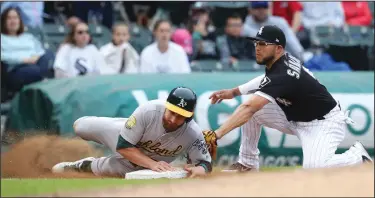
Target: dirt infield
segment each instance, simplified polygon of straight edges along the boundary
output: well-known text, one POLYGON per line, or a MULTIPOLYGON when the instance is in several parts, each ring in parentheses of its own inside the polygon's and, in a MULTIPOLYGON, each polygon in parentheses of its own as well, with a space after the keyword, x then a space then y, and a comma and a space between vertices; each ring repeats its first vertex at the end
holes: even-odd
POLYGON ((303 170, 275 172, 264 172, 243 174, 243 175, 234 174, 219 175, 204 179, 195 179, 174 183, 146 186, 128 187, 120 188, 120 187, 88 192, 66 193, 57 193, 53 196, 61 196, 110 197, 175 197, 179 196, 188 197, 251 197, 266 197, 295 196, 302 197, 307 196, 312 197, 316 196, 333 197, 374 197, 374 174, 373 165, 367 165, 367 166, 322 170, 307 171, 303 170))
MULTIPOLYGON (((139 186, 133 187, 129 186, 83 192, 68 193, 64 192, 53 193, 54 197, 59 196, 112 197, 126 196, 130 197, 141 196, 176 196, 182 196, 187 197, 198 196, 202 197, 206 196, 217 197, 256 196, 266 196, 270 197, 277 196, 306 196, 367 197, 374 196, 374 165, 364 165, 362 166, 335 169, 315 170, 301 170, 273 172, 265 172, 242 174, 237 174, 221 173, 202 179, 190 179, 185 181, 173 182, 166 184, 147 186, 139 186)), ((52 166, 57 163, 63 161, 74 161, 89 156, 101 156, 101 152, 95 149, 85 141, 80 139, 65 139, 60 137, 50 136, 35 136, 24 140, 12 146, 8 152, 2 154, 1 167, 2 178, 49 178, 53 177, 76 178, 80 178, 95 177, 92 175, 76 173, 52 174, 50 171, 52 166)))
POLYGON ((96 150, 84 140, 78 139, 67 139, 55 136, 38 135, 36 136, 29 137, 11 146, 8 152, 2 153, 1 160, 1 168, 2 178, 48 178, 53 177, 76 178, 94 177, 93 175, 89 174, 74 173, 52 174, 51 171, 52 166, 62 161, 74 161, 82 158, 83 157, 94 156, 99 156, 102 154, 97 150, 96 150))

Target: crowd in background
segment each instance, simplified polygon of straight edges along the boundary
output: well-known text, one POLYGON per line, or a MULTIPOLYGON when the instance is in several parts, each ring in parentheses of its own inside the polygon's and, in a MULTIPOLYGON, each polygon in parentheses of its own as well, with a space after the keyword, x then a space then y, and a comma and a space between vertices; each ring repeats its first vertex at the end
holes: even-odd
POLYGON ((251 2, 217 2, 215 6, 215 13, 208 2, 118 2, 114 3, 110 2, 58 2, 61 12, 56 12, 56 3, 51 7, 51 2, 33 2, 1 2, 1 57, 2 83, 6 85, 8 90, 19 91, 24 85, 54 78, 62 78, 75 77, 86 75, 107 75, 121 73, 192 73, 191 63, 200 60, 216 60, 226 65, 235 65, 240 60, 255 60, 254 44, 245 37, 254 36, 262 25, 277 25, 285 32, 287 40, 287 52, 304 61, 311 59, 309 33, 314 27, 323 25, 337 27, 342 27, 346 25, 367 26, 374 26, 373 17, 367 2, 290 2, 283 1, 271 2, 258 1, 251 2), (25 31, 25 27, 32 27, 43 28, 43 23, 58 23, 58 19, 71 30, 55 52, 44 48, 40 40, 25 31), (102 24, 112 31, 112 40, 102 46, 96 46, 92 41, 88 24, 93 22, 102 24), (134 42, 132 36, 142 34, 147 35, 139 42, 134 42), (123 20, 116 22, 114 14, 116 10, 123 15, 123 20), (231 3, 232 7, 227 4, 231 3))

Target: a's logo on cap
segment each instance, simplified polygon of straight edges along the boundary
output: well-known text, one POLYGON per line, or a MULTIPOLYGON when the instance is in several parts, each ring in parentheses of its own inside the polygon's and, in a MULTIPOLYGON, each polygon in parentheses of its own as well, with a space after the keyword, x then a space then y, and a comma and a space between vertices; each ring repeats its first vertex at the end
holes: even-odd
POLYGON ((276 38, 276 42, 279 42, 279 39, 276 38))
POLYGON ((186 103, 183 98, 179 101, 181 102, 177 105, 183 108, 187 105, 187 101, 186 103))
POLYGON ((258 33, 260 35, 261 35, 264 27, 263 25, 259 30, 258 33))

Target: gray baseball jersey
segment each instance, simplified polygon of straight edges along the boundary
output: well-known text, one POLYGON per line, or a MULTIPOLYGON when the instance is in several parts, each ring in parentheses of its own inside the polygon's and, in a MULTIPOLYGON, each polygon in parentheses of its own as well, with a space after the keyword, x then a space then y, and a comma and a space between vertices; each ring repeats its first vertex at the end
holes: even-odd
POLYGON ((201 129, 194 120, 183 124, 178 130, 171 132, 166 132, 162 124, 162 120, 165 109, 165 100, 152 100, 138 107, 129 118, 86 117, 78 119, 75 123, 75 130, 76 134, 86 140, 91 140, 109 147, 114 153, 113 155, 99 158, 93 161, 91 167, 95 175, 119 175, 123 176, 128 172, 143 169, 144 168, 132 163, 116 152, 116 146, 119 135, 131 144, 135 145, 146 155, 156 161, 164 161, 170 163, 176 159, 181 155, 188 154, 193 164, 199 163, 200 160, 211 162, 211 157, 206 146, 206 143, 201 129))
POLYGON ((157 161, 162 161, 171 162, 176 159, 176 157, 183 153, 187 152, 195 164, 202 160, 210 162, 211 158, 205 145, 205 141, 200 127, 193 121, 186 123, 174 132, 166 132, 162 124, 162 120, 165 109, 165 101, 159 100, 149 101, 148 103, 137 108, 127 121, 124 128, 121 130, 120 135, 126 140, 141 149, 141 151, 151 158, 157 161))

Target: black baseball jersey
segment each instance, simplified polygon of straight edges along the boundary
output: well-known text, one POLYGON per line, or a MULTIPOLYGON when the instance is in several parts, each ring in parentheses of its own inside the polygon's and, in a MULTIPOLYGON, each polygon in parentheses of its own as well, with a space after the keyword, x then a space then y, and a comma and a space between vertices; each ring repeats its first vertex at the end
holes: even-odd
POLYGON ((277 103, 285 113, 288 120, 293 121, 308 122, 317 119, 321 119, 337 105, 337 103, 332 96, 323 85, 318 82, 310 71, 307 70, 298 59, 288 54, 285 54, 274 63, 270 69, 266 69, 265 76, 259 86, 257 94, 277 103))

